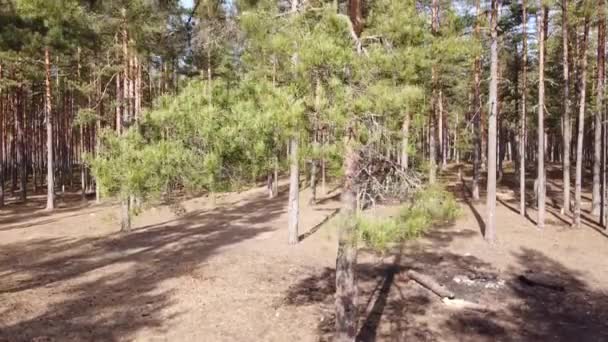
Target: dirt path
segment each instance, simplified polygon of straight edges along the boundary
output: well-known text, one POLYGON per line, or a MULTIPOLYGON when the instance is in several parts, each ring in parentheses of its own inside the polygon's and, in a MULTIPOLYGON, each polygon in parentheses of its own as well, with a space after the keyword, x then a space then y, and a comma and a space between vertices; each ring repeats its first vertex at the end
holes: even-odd
MULTIPOLYGON (((307 205, 309 192, 302 192, 302 232, 314 230, 296 247, 286 245, 286 190, 278 199, 268 200, 263 188, 220 197, 214 206, 202 197, 184 202, 185 215, 178 217, 166 207, 148 210, 135 221, 136 228, 128 234, 117 234, 116 209, 109 206, 80 206, 51 215, 34 212, 3 211, 0 222, 0 341, 307 341, 330 340, 333 323, 335 236, 331 221, 317 230, 315 226, 334 212, 338 205, 335 196, 314 206, 307 205)), ((463 187, 448 176, 451 188, 460 198, 464 214, 454 225, 432 229, 424 239, 406 244, 401 253, 382 257, 363 251, 358 263, 360 320, 360 341, 608 341, 608 238, 590 227, 574 230, 561 225, 560 220, 551 221, 543 232, 536 230, 529 219, 521 217, 507 207, 515 198, 511 191, 501 187, 500 194, 507 205, 498 205, 498 244, 489 247, 480 237, 485 211, 483 204, 471 204, 463 187), (438 298, 406 278, 403 271, 412 268, 430 275, 452 289, 459 297, 490 308, 486 311, 448 309, 438 298), (549 275, 565 287, 565 292, 525 285, 516 278, 527 271, 549 275)))

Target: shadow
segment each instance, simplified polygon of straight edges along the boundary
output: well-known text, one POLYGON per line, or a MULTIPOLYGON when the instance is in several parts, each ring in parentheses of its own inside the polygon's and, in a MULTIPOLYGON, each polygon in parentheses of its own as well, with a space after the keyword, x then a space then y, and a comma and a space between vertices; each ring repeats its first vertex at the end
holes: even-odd
MULTIPOLYGON (((463 256, 443 251, 454 239, 465 239, 478 236, 473 230, 455 231, 452 226, 443 226, 430 229, 423 237, 431 243, 422 249, 413 243, 395 247, 390 253, 381 255, 367 249, 359 249, 359 259, 380 259, 384 261, 360 263, 356 265, 358 320, 358 328, 357 341, 442 341, 441 337, 429 327, 427 323, 419 321, 443 305, 432 292, 414 282, 410 281, 404 273, 409 269, 414 269, 429 275, 442 284, 448 284, 456 290, 462 289, 449 282, 455 275, 464 272, 475 274, 487 274, 490 266, 471 256, 463 256), (392 262, 387 259, 394 258, 392 262)), ((317 326, 319 341, 332 341, 335 322, 334 306, 335 282, 335 268, 322 268, 304 276, 289 287, 283 297, 282 304, 297 307, 317 306, 321 319, 317 326)), ((467 291, 468 298, 477 298, 478 289, 467 291)), ((458 292, 463 295, 466 290, 458 292)))
POLYGON ((466 185, 464 179, 462 182, 462 201, 466 203, 470 210, 473 214, 478 224, 480 233, 481 233, 481 236, 485 236, 485 231, 486 227, 485 222, 483 218, 479 213, 473 204, 470 197, 469 196, 470 191, 466 185))
POLYGON ((554 341, 558 342, 579 341, 608 341, 608 331, 605 323, 608 318, 608 294, 593 290, 582 280, 583 275, 577 271, 567 268, 558 262, 549 258, 539 251, 523 248, 515 256, 518 264, 504 271, 510 276, 505 288, 497 299, 503 302, 491 307, 492 311, 483 313, 471 311, 458 313, 444 323, 444 327, 452 334, 472 337, 475 333, 491 336, 492 340, 533 342, 534 341, 554 341), (521 281, 522 274, 541 274, 559 286, 540 286, 521 281))
POLYGON ((27 203, 23 203, 16 201, 8 201, 0 211, 2 215, 0 218, 0 231, 28 228, 42 223, 43 222, 50 223, 55 221, 57 217, 67 217, 62 214, 72 214, 69 216, 76 216, 88 214, 89 212, 83 213, 82 211, 87 209, 99 207, 104 205, 95 205, 93 201, 83 201, 80 193, 66 193, 63 195, 57 196, 56 207, 53 211, 46 211, 46 195, 35 195, 28 197, 27 203), (43 219, 52 216, 54 218, 45 220, 43 219))
POLYGON ((386 268, 385 274, 383 278, 372 292, 366 305, 366 307, 370 307, 370 304, 373 299, 373 303, 367 314, 364 318, 358 333, 356 337, 356 341, 368 341, 372 342, 376 340, 377 331, 379 327, 384 310, 388 300, 388 296, 396 274, 400 271, 400 262, 403 251, 401 249, 396 256, 392 265, 386 268))
POLYGON ((141 228, 125 233, 116 233, 109 236, 79 239, 65 238, 46 238, 1 245, 0 254, 0 302, 10 304, 2 308, 0 322, 0 341, 64 340, 87 341, 117 341, 130 340, 141 329, 163 327, 168 320, 187 313, 172 310, 174 292, 162 284, 168 280, 186 275, 196 277, 196 270, 209 258, 228 246, 233 246, 273 229, 267 223, 285 213, 285 194, 269 201, 265 193, 245 199, 240 204, 220 205, 212 211, 193 212, 174 220, 141 228), (45 307, 24 316, 23 300, 51 291, 55 300, 49 300, 45 307))
POLYGON ((306 232, 302 234, 298 237, 298 241, 300 242, 304 240, 314 234, 326 223, 338 214, 340 210, 338 209, 334 209, 330 214, 326 216, 323 220, 311 228, 306 232))
POLYGON ((355 341, 376 341, 377 330, 379 326, 383 312, 387 302, 387 298, 396 273, 396 268, 390 268, 382 281, 378 284, 378 288, 373 290, 371 297, 377 296, 367 316, 365 317, 358 334, 355 341), (376 291, 378 295, 375 295, 376 291))

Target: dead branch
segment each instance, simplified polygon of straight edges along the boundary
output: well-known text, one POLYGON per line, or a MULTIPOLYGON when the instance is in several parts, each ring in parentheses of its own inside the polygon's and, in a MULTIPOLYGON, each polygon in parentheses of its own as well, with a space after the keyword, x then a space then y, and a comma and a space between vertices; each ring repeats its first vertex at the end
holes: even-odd
POLYGON ((442 298, 455 299, 455 294, 442 285, 438 283, 430 277, 417 272, 413 270, 408 270, 407 274, 409 278, 414 280, 421 285, 426 288, 430 290, 437 295, 442 298))

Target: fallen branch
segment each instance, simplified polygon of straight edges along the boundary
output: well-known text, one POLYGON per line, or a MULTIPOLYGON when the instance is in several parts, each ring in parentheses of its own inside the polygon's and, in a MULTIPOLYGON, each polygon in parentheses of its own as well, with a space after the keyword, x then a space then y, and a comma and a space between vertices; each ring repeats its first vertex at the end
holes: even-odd
POLYGON ((407 273, 409 277, 428 289, 440 297, 445 298, 454 299, 455 297, 454 293, 449 290, 445 287, 439 284, 430 277, 417 272, 410 269, 407 273))
POLYGON ((460 310, 465 309, 483 311, 490 311, 486 306, 472 302, 460 299, 455 299, 443 298, 442 301, 447 307, 460 310))
POLYGON ((565 291, 565 286, 558 281, 560 280, 551 279, 546 275, 531 273, 526 274, 518 276, 518 280, 524 284, 530 286, 537 286, 542 287, 561 292, 565 291))

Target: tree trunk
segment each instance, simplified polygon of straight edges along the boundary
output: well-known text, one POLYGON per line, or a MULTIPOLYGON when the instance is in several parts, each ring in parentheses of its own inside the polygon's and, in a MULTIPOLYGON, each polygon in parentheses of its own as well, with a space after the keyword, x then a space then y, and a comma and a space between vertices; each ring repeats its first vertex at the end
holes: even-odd
POLYGON ((407 170, 408 168, 409 157, 408 154, 409 134, 410 118, 410 114, 407 110, 405 113, 401 131, 402 133, 402 138, 401 155, 400 164, 403 170, 407 170))
MULTIPOLYGON (((321 191, 324 197, 327 193, 326 186, 326 163, 324 155, 325 151, 323 151, 323 156, 321 160, 321 191)), ((322 130, 321 136, 323 145, 325 147, 327 143, 327 138, 325 130, 322 130)))
POLYGON ((545 5, 541 5, 539 32, 539 67, 538 110, 538 146, 537 169, 537 179, 538 189, 537 198, 538 202, 537 206, 538 210, 537 215, 537 227, 540 229, 544 227, 545 213, 545 178, 544 180, 545 170, 544 162, 545 146, 544 117, 545 101, 544 69, 545 59, 545 27, 547 23, 548 15, 548 10, 545 5))
MULTIPOLYGON (((0 209, 4 207, 4 165, 5 167, 4 160, 4 145, 5 147, 4 141, 5 137, 4 124, 4 96, 3 87, 0 87, 0 209)), ((0 64, 0 82, 3 77, 3 73, 2 64, 0 64)))
POLYGON ((497 121, 498 99, 497 95, 498 89, 498 35, 497 31, 498 19, 498 9, 500 5, 500 0, 492 0, 491 5, 491 18, 490 22, 491 44, 490 79, 489 92, 488 138, 488 160, 487 183, 487 220, 484 236, 487 242, 494 242, 496 235, 495 227, 496 201, 496 189, 497 143, 497 121))
POLYGON ((130 202, 129 197, 128 197, 121 199, 121 230, 122 232, 126 232, 130 230, 131 228, 131 219, 130 206, 130 202))
MULTIPOLYGON (((432 69, 432 103, 429 124, 429 183, 434 185, 436 178, 436 160, 437 156, 436 145, 436 139, 437 129, 436 124, 438 108, 437 69, 436 62, 433 62, 432 69)), ((437 36, 439 28, 439 4, 438 0, 432 0, 432 34, 437 36)))
POLYGON ((598 0, 598 25, 597 32, 598 36, 597 59, 597 84, 596 89, 597 93, 596 102, 596 111, 594 117, 594 149, 593 172, 592 201, 592 215, 600 215, 601 197, 600 187, 601 179, 602 137, 602 121, 604 109, 605 83, 605 38, 605 0, 598 0))
POLYGON ((563 57, 562 64, 563 62, 564 94, 563 104, 564 108, 563 133, 563 200, 562 208, 564 213, 570 212, 570 187, 571 181, 570 172, 571 162, 570 151, 571 138, 572 133, 571 116, 570 83, 569 62, 569 58, 568 54, 569 46, 568 39, 569 35, 568 12, 568 0, 562 0, 562 25, 563 57))
POLYGON ((17 138, 19 157, 20 189, 21 189, 20 196, 20 201, 25 202, 27 198, 27 161, 26 150, 25 135, 24 128, 25 130, 26 104, 26 100, 23 91, 23 86, 21 85, 18 91, 18 95, 15 99, 16 104, 15 121, 15 127, 17 134, 17 138))
POLYGON ((312 204, 316 203, 317 188, 317 170, 318 162, 314 153, 318 153, 318 140, 319 128, 318 119, 320 115, 321 88, 321 81, 318 75, 315 78, 315 111, 312 124, 313 152, 314 150, 313 156, 311 160, 311 174, 310 183, 312 195, 310 202, 312 204))
POLYGON ((348 0, 348 13, 354 29, 356 35, 359 36, 363 29, 363 25, 362 0, 348 0))
POLYGON ((341 196, 343 220, 339 228, 339 236, 338 249, 336 261, 336 293, 335 297, 336 315, 336 321, 334 341, 341 342, 354 342, 356 337, 357 329, 357 313, 356 302, 357 292, 355 274, 355 269, 357 253, 355 227, 356 213, 357 206, 356 201, 357 195, 356 180, 355 180, 359 162, 357 154, 352 141, 347 141, 344 162, 344 183, 341 196))
MULTIPOLYGON (((474 200, 479 200, 480 197, 479 192, 479 184, 482 148, 481 139, 481 94, 480 89, 481 75, 481 60, 479 55, 476 55, 474 63, 474 98, 473 100, 474 104, 473 109, 474 132, 473 171, 473 175, 472 196, 474 200)), ((479 16, 481 15, 480 8, 480 0, 476 0, 476 16, 475 35, 476 39, 480 40, 480 20, 479 16)))
POLYGON ((449 135, 448 124, 448 120, 447 115, 444 115, 443 98, 443 93, 440 89, 439 96, 439 114, 441 118, 440 130, 442 131, 442 137, 440 141, 442 152, 442 169, 445 169, 447 166, 448 152, 449 154, 448 143, 449 135))
POLYGON ((273 197, 275 197, 278 195, 279 169, 279 159, 278 152, 274 159, 274 168, 273 187, 272 191, 273 193, 273 197))
MULTIPOLYGON (((99 156, 101 147, 100 135, 101 133, 101 118, 103 111, 103 104, 101 78, 101 74, 99 79, 96 83, 96 89, 98 101, 100 102, 97 111, 96 125, 95 144, 95 152, 96 156, 99 156)), ((99 179, 95 178, 95 195, 97 204, 101 203, 101 185, 99 179)))
POLYGON ((293 137, 289 139, 290 147, 290 186, 289 191, 288 214, 288 242, 290 245, 294 245, 298 243, 299 207, 299 163, 298 148, 299 143, 297 137, 293 137))
POLYGON ((519 210, 521 216, 525 216, 526 212, 525 194, 526 188, 525 184, 526 178, 525 171, 526 139, 527 95, 527 56, 528 52, 527 43, 527 7, 526 0, 522 0, 523 15, 522 16, 522 30, 523 34, 522 38, 523 42, 522 53, 522 93, 521 97, 522 104, 520 122, 519 162, 519 174, 520 196, 520 205, 519 210))
POLYGON ((586 56, 589 27, 588 18, 585 17, 583 37, 580 43, 580 74, 579 93, 580 99, 578 123, 577 142, 577 151, 575 183, 575 204, 573 220, 573 225, 576 227, 580 227, 581 220, 582 182, 583 153, 584 131, 585 108, 586 96, 586 78, 587 60, 586 56))
POLYGON ((53 140, 52 117, 51 94, 51 69, 49 52, 49 48, 45 46, 45 95, 46 131, 47 167, 47 199, 46 210, 50 211, 54 209, 54 181, 53 140))

